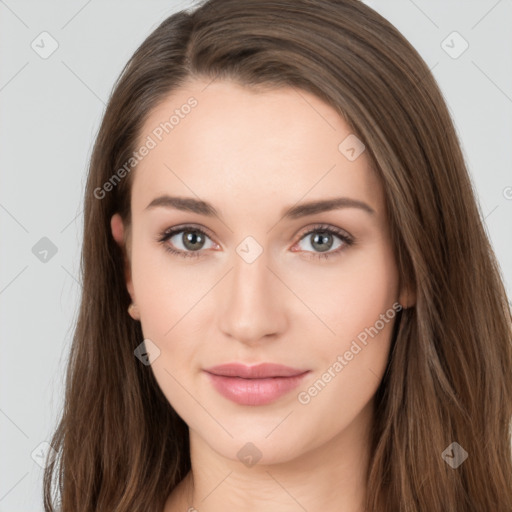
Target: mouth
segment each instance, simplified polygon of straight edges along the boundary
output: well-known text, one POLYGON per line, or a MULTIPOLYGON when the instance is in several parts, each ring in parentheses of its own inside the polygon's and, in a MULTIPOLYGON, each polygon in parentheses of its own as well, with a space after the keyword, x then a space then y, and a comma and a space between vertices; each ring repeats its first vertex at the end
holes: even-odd
POLYGON ((233 363, 211 367, 204 370, 216 391, 226 398, 240 405, 264 405, 274 402, 297 387, 301 381, 310 371, 271 363, 265 363, 253 366, 249 366, 237 363, 233 363))

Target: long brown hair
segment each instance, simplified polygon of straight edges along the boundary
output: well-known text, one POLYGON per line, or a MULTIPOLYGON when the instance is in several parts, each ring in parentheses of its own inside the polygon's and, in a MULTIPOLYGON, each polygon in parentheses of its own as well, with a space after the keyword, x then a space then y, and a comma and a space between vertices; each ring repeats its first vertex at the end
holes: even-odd
POLYGON ((126 254, 115 242, 110 231, 110 217, 117 211, 130 223, 130 188, 136 165, 119 181, 108 181, 131 159, 143 124, 149 113, 170 93, 192 78, 233 79, 248 87, 295 87, 315 94, 336 109, 366 146, 367 154, 384 187, 394 251, 402 283, 408 283, 416 293, 416 305, 400 313, 387 369, 376 396, 376 410, 367 483, 367 510, 378 512, 479 512, 512 510, 512 462, 510 429, 512 414, 512 319, 498 264, 483 226, 482 217, 447 107, 431 72, 414 48, 389 22, 363 3, 353 0, 212 0, 169 17, 144 41, 127 64, 112 92, 93 150, 85 193, 84 230, 81 264, 82 298, 67 371, 64 411, 51 443, 59 456, 47 466, 44 482, 45 510, 69 512, 162 511, 166 498, 190 469, 188 428, 164 397, 150 369, 133 356, 143 337, 140 326, 126 313, 130 300, 125 284, 126 254), (453 459, 453 441, 459 444, 469 456, 456 468, 446 462, 446 448, 453 459))

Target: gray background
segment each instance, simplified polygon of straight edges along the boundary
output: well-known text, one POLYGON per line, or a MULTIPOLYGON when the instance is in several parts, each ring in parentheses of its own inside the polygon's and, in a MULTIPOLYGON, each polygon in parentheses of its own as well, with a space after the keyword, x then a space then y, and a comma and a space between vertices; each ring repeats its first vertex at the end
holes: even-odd
MULTIPOLYGON (((0 304, 1 351, 0 364, 0 512, 43 511, 41 493, 43 471, 38 463, 42 443, 50 440, 62 402, 65 364, 76 318, 80 288, 77 281, 82 230, 82 198, 87 163, 109 91, 125 63, 144 38, 167 16, 193 4, 173 1, 42 1, 0 0, 0 173, 0 227, 1 231, 0 304), (52 44, 59 44, 55 52, 43 59, 39 54, 50 51, 52 44), (41 252, 50 243, 42 237, 47 237, 58 252, 41 252), (39 36, 45 30, 51 36, 39 36)), ((512 214, 512 2, 508 0, 450 1, 398 0, 365 2, 389 19, 417 48, 437 78, 453 116, 477 192, 483 217, 499 260, 509 295, 512 287, 512 241, 510 225, 512 214), (457 31, 470 47, 455 59, 465 42, 452 32, 457 31)))

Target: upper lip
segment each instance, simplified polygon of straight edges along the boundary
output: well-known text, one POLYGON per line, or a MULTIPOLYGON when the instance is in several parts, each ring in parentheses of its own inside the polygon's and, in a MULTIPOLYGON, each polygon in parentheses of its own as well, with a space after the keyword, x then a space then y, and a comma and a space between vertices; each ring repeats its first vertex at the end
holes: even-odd
POLYGON ((204 370, 209 373, 221 376, 232 377, 237 377, 250 379, 278 377, 290 377, 300 375, 310 370, 302 370, 278 364, 270 363, 262 363, 257 365, 249 366, 238 363, 230 363, 211 367, 204 370))

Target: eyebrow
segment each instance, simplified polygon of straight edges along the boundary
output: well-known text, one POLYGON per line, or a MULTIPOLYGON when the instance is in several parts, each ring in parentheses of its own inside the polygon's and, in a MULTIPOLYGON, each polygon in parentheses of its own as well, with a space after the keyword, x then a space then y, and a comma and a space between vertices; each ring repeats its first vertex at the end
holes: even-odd
MULTIPOLYGON (((368 204, 362 201, 346 197, 336 198, 306 202, 286 208, 282 211, 282 218, 287 219, 296 219, 323 212, 345 208, 357 208, 366 212, 371 215, 375 215, 375 210, 371 208, 368 204)), ((210 217, 219 216, 219 213, 213 205, 205 201, 193 198, 171 196, 167 195, 162 195, 152 200, 146 208, 146 210, 161 207, 196 213, 210 217)))

